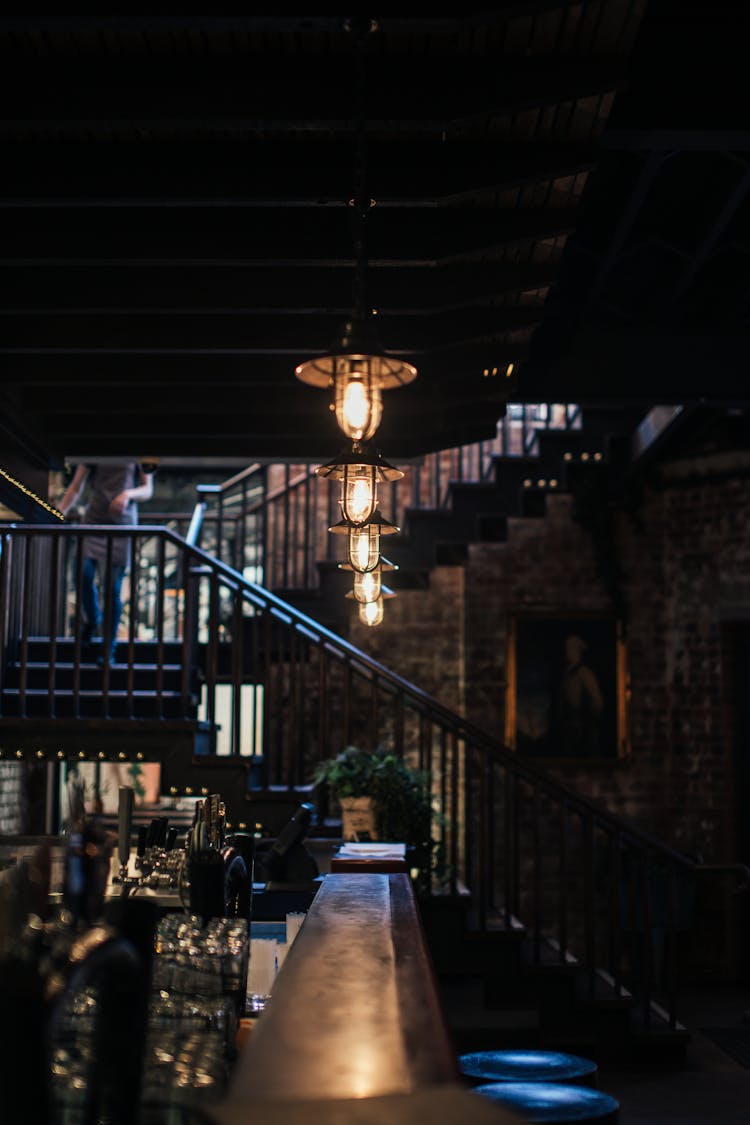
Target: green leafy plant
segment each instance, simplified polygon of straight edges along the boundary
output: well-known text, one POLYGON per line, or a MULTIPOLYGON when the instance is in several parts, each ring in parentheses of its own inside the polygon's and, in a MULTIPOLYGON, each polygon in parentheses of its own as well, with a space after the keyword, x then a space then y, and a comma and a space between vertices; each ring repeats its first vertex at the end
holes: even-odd
POLYGON ((315 782, 329 785, 337 799, 368 796, 372 798, 379 839, 406 842, 410 865, 418 871, 416 882, 418 890, 428 890, 431 876, 443 878, 445 874, 444 850, 441 843, 433 837, 433 828, 439 817, 433 806, 429 785, 429 775, 424 771, 409 767, 399 756, 383 747, 368 751, 348 745, 338 756, 321 761, 317 766, 314 777, 315 782))

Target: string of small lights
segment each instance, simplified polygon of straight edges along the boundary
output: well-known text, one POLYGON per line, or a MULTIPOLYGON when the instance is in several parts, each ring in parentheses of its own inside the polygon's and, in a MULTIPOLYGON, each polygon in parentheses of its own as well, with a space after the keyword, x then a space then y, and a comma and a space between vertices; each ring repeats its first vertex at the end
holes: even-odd
POLYGON ((0 475, 6 480, 17 488, 25 495, 33 500, 48 512, 61 521, 65 521, 64 514, 41 498, 32 490, 28 488, 5 470, 0 467, 0 475))

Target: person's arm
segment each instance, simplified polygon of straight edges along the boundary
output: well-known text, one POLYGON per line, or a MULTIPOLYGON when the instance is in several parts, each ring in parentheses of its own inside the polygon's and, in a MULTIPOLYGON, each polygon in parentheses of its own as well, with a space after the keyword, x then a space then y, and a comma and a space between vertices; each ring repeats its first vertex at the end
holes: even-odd
POLYGON ((65 513, 76 504, 79 498, 89 471, 85 464, 79 464, 76 468, 72 479, 57 506, 58 510, 65 513))
POLYGON ((139 484, 131 489, 125 489, 112 500, 109 509, 112 514, 119 515, 124 514, 129 502, 133 501, 137 502, 150 500, 153 495, 153 474, 147 474, 139 469, 139 484))

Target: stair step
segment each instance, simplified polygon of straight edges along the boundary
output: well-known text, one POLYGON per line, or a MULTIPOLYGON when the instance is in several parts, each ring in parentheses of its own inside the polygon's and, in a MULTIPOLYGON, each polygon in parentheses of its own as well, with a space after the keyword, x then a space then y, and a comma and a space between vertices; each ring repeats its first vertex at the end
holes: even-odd
MULTIPOLYGON (((159 696, 154 690, 145 691, 140 690, 129 693, 125 690, 111 689, 105 694, 101 688, 97 690, 81 690, 78 694, 78 709, 81 718, 102 717, 105 710, 113 717, 127 718, 132 711, 134 717, 160 718, 194 717, 198 701, 191 699, 185 709, 181 692, 164 690, 159 696)), ((48 716, 52 713, 58 717, 74 717, 76 694, 71 690, 56 691, 51 697, 47 690, 27 689, 24 701, 26 718, 30 720, 48 716)), ((0 694, 1 717, 20 718, 21 694, 17 688, 4 688, 0 694)))

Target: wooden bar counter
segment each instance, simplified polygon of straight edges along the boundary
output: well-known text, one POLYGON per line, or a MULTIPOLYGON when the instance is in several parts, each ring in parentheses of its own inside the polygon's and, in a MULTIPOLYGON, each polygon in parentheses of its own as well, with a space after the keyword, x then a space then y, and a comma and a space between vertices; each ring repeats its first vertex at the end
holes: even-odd
POLYGON ((265 1125, 307 1123, 339 1125, 395 1125, 432 1119, 442 1125, 517 1121, 512 1115, 460 1086, 456 1063, 437 996, 433 973, 408 875, 356 873, 327 875, 278 977, 272 997, 238 1060, 227 1098, 214 1109, 211 1119, 219 1125, 261 1122, 265 1125))

